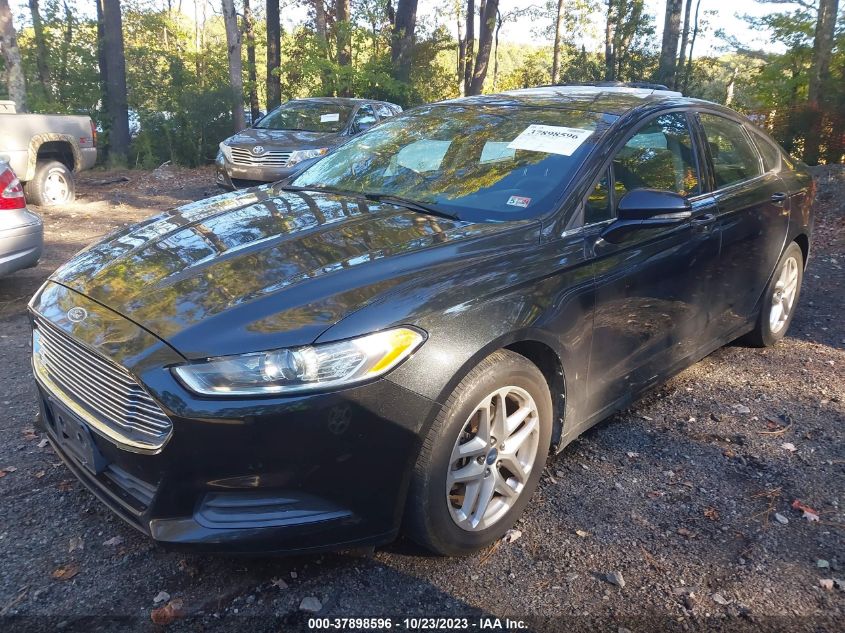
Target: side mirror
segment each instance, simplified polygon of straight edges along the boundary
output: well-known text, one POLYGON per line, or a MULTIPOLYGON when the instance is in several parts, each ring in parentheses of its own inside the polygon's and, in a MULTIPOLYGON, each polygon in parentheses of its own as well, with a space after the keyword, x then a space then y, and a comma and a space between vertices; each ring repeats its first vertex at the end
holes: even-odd
POLYGON ((620 201, 617 208, 617 220, 605 229, 600 236, 609 243, 618 243, 622 241, 631 233, 637 230, 653 228, 663 228, 683 224, 692 218, 691 205, 685 197, 675 192, 651 189, 635 189, 626 194, 620 201))

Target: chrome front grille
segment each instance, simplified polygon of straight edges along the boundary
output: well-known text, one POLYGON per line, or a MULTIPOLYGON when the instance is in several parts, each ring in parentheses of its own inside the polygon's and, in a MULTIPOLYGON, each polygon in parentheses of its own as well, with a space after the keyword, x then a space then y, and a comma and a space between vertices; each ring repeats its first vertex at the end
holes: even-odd
POLYGON ((291 155, 290 151, 267 151, 261 154, 256 155, 250 149, 233 147, 231 149, 232 162, 237 165, 250 166, 259 166, 282 167, 286 167, 291 155))
POLYGON ((172 429, 171 421, 141 385, 125 370, 77 342, 60 329, 41 318, 36 318, 33 334, 33 366, 37 376, 48 390, 67 407, 87 422, 93 429, 110 438, 123 448, 140 452, 157 452, 169 439, 172 429))

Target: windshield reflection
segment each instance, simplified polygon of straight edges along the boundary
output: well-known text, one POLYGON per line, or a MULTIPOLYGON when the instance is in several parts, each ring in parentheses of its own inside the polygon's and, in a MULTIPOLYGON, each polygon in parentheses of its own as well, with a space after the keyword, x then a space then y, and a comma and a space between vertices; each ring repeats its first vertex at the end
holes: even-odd
POLYGON ((615 116, 585 111, 510 105, 481 105, 469 103, 448 103, 421 107, 385 123, 351 141, 301 174, 292 184, 297 187, 324 187, 371 195, 390 195, 429 205, 462 218, 477 221, 500 221, 533 217, 550 211, 580 165, 613 121, 615 116))

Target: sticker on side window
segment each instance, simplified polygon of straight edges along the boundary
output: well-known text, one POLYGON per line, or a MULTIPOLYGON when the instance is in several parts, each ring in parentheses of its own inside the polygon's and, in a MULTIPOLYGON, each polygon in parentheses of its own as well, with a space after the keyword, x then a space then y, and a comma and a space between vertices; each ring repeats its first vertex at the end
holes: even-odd
POLYGON ((329 114, 324 114, 320 116, 320 123, 331 122, 339 122, 339 113, 327 113, 329 114))
POLYGON ((515 196, 515 195, 508 198, 507 205, 515 206, 523 208, 527 208, 531 201, 531 197, 515 196))
POLYGON ((570 156, 593 134, 593 130, 555 126, 532 124, 522 132, 508 145, 508 149, 534 151, 570 156))

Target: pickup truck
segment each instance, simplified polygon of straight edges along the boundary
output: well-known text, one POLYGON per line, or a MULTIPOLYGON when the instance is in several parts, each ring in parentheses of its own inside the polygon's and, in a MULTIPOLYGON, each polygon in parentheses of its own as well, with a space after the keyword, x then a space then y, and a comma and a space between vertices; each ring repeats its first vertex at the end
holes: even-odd
POLYGON ((90 168, 96 163, 96 127, 88 116, 30 114, 16 113, 14 103, 9 101, 0 101, 0 160, 8 163, 24 184, 25 197, 30 203, 41 206, 57 205, 71 201, 75 198, 74 173, 90 168))

